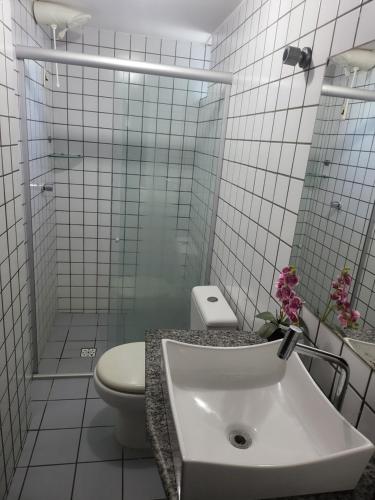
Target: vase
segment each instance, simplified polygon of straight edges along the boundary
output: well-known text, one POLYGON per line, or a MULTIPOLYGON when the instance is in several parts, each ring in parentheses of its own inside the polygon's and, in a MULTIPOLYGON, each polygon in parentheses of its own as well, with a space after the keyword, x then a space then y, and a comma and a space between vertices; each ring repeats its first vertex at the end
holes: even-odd
POLYGON ((267 336, 267 341, 269 342, 277 340, 283 339, 284 337, 285 332, 282 329, 278 328, 268 337, 267 336))

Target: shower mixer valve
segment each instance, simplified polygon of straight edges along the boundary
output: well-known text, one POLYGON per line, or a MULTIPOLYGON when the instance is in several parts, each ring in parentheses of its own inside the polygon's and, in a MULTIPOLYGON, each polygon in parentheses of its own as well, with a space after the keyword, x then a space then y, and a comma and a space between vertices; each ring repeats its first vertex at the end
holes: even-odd
POLYGON ((298 64, 301 68, 305 69, 309 67, 311 63, 312 57, 312 51, 310 47, 305 47, 302 49, 292 46, 287 46, 284 51, 283 56, 283 64, 294 66, 298 64))

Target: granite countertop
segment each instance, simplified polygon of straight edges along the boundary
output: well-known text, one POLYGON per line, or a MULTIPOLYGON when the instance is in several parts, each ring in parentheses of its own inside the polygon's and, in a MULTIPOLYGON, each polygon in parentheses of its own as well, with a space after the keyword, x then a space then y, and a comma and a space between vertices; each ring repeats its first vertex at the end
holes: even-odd
MULTIPOLYGON (((168 431, 166 411, 160 376, 161 350, 161 339, 166 338, 193 344, 232 347, 242 345, 258 344, 264 342, 255 333, 232 331, 205 331, 201 332, 180 330, 151 330, 146 333, 146 415, 147 425, 160 474, 168 500, 178 500, 172 453, 168 431)), ((374 458, 367 467, 355 490, 348 492, 317 494, 313 495, 295 496, 292 500, 375 500, 375 462, 374 458)))

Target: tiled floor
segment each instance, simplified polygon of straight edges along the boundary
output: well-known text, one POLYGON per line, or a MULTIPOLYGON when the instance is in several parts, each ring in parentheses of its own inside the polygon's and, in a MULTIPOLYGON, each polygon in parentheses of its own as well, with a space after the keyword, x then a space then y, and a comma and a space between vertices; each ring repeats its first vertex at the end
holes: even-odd
POLYGON ((56 316, 55 324, 42 354, 39 369, 40 373, 73 373, 88 372, 92 371, 98 358, 107 348, 108 326, 108 320, 109 316, 106 314, 77 314, 61 313, 56 316), (96 348, 96 355, 94 358, 86 357, 81 357, 81 348, 96 348))
POLYGON ((165 494, 151 452, 141 452, 120 447, 114 439, 111 426, 113 422, 111 410, 97 395, 92 380, 82 379, 33 381, 32 392, 32 404, 33 418, 22 455, 14 478, 8 500, 151 500, 164 498, 165 494))

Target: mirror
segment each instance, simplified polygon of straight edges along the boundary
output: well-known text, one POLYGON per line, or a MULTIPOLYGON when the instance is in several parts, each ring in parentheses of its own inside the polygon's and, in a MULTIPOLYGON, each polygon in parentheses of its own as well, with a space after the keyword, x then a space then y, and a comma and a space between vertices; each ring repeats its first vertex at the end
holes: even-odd
POLYGON ((319 317, 339 335, 343 336, 353 350, 375 369, 375 68, 375 43, 336 56, 328 62, 318 109, 294 238, 291 261, 296 266, 301 279, 299 292, 309 309, 319 317), (345 317, 338 318, 337 311, 327 309, 334 282, 346 265, 353 279, 349 287, 348 301, 352 310, 359 310, 361 317, 356 323, 357 329, 345 328, 345 317))

